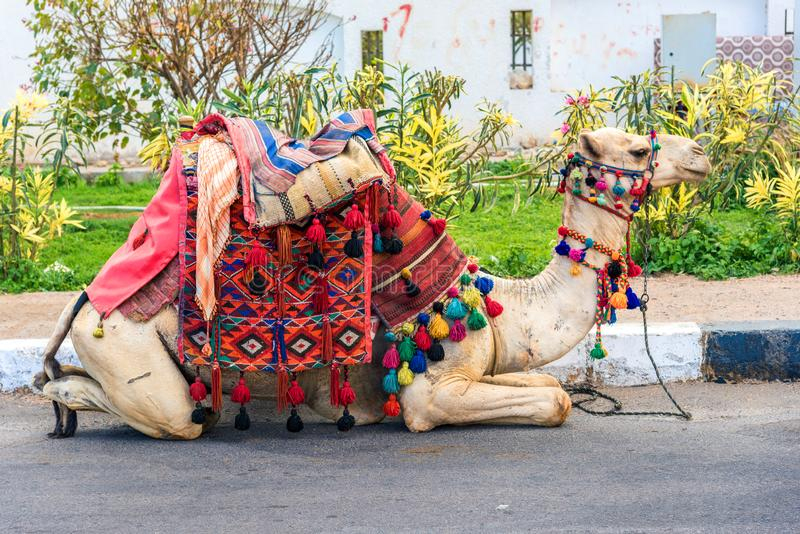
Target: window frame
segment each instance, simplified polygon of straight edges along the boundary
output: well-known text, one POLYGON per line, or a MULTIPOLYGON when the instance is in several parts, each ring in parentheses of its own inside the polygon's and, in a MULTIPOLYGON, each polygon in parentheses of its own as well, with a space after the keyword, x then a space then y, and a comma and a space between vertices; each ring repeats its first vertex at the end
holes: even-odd
POLYGON ((510 30, 511 42, 511 51, 512 57, 510 66, 512 70, 521 70, 527 72, 532 72, 533 65, 532 61, 533 51, 532 10, 511 10, 511 26, 510 30), (517 59, 520 51, 522 55, 522 61, 518 63, 517 59), (521 33, 516 32, 521 29, 521 33), (521 17, 521 21, 517 20, 521 17))

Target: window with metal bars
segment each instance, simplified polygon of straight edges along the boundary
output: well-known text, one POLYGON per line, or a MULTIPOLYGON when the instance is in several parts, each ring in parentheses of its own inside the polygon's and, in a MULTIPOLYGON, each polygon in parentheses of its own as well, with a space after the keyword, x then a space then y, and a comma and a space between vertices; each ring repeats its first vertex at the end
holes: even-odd
POLYGON ((524 10, 522 11, 511 11, 511 32, 512 56, 511 69, 529 71, 532 69, 532 10, 524 10))
POLYGON ((382 71, 383 65, 381 60, 383 60, 383 32, 379 30, 361 31, 361 42, 362 64, 362 68, 369 65, 373 66, 382 71))

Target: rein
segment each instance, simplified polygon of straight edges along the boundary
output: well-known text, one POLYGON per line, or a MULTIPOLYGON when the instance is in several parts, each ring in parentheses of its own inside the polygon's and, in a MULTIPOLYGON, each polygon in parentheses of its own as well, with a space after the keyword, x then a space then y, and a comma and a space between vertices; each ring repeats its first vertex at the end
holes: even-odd
POLYGON ((644 270, 634 263, 631 256, 630 224, 652 189, 651 183, 658 165, 657 157, 660 147, 655 130, 650 130, 651 151, 645 170, 634 170, 604 164, 587 159, 578 153, 569 153, 566 165, 560 172, 562 177, 558 187, 559 193, 566 194, 568 177, 574 180, 571 195, 626 221, 626 261, 622 261, 622 252, 613 249, 565 226, 559 227, 560 242, 555 248, 555 253, 567 257, 575 263, 570 273, 577 276, 580 272, 580 264, 593 269, 597 277, 597 302, 595 316, 596 338, 594 348, 589 352, 593 359, 603 359, 608 355, 602 341, 601 324, 616 322, 615 309, 639 309, 642 314, 645 349, 660 386, 678 412, 650 411, 623 412, 620 401, 589 386, 574 386, 564 388, 571 396, 588 394, 588 398, 573 399, 573 405, 585 412, 594 415, 649 415, 672 416, 690 420, 692 415, 683 409, 674 398, 664 382, 650 350, 646 314, 648 301, 647 284, 649 272, 650 234, 649 212, 645 211, 644 270), (585 259, 586 251, 592 248, 609 257, 611 261, 602 266, 594 266, 585 259), (634 294, 628 280, 644 272, 644 288, 640 299, 634 294), (614 208, 608 206, 604 193, 608 188, 605 176, 611 172, 617 179, 611 191, 614 197, 614 208), (595 410, 585 406, 599 399, 611 401, 614 406, 605 410, 595 410), (627 192, 635 198, 630 206, 630 213, 623 212, 622 197, 627 192), (570 247, 566 242, 567 236, 585 245, 583 249, 570 247), (623 176, 632 179, 632 186, 627 191, 619 182, 623 176), (584 195, 581 185, 583 180, 589 188, 589 195, 584 195))

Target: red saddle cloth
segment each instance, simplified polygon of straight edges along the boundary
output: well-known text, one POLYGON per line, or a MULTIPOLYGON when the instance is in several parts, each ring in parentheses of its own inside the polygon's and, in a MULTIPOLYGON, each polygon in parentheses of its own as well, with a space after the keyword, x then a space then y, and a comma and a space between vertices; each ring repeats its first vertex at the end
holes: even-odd
MULTIPOLYGON (((230 239, 216 266, 217 310, 211 323, 205 321, 195 301, 195 235, 197 200, 197 186, 193 176, 194 168, 188 165, 185 169, 187 213, 184 237, 180 246, 183 278, 179 302, 181 333, 179 337, 181 354, 186 361, 196 365, 218 365, 243 371, 277 371, 284 369, 290 373, 327 366, 334 362, 345 366, 369 362, 371 357, 370 316, 370 273, 372 258, 372 237, 368 225, 358 232, 358 239, 363 240, 363 256, 355 258, 345 254, 345 244, 353 236, 343 221, 354 199, 349 199, 321 215, 327 239, 320 247, 325 266, 320 270, 310 267, 307 258, 314 245, 306 238, 307 225, 286 225, 292 250, 290 263, 282 265, 279 256, 279 227, 265 229, 251 228, 245 220, 242 202, 234 202, 230 212, 231 228, 230 239), (251 283, 253 275, 251 256, 258 249, 266 256, 256 269, 263 280, 263 293, 254 292, 251 283), (320 313, 319 293, 325 293, 325 311, 320 313)), ((357 201, 363 204, 366 194, 360 193, 357 201)))

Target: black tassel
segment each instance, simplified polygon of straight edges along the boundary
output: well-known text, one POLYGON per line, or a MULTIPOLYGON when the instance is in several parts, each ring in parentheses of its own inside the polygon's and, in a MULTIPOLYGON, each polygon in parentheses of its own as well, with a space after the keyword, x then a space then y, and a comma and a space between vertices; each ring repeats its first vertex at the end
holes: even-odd
POLYGON ((205 410, 201 403, 197 401, 196 406, 191 415, 191 419, 194 424, 204 424, 206 420, 205 410))
POLYGON ((396 255, 402 252, 403 248, 403 242, 395 235, 392 236, 384 241, 384 251, 390 254, 396 255))
POLYGON ((248 414, 244 405, 243 404, 240 408, 239 412, 236 416, 234 422, 234 428, 242 431, 250 429, 251 422, 248 414))
POLYGON ((610 278, 615 279, 622 275, 622 268, 621 264, 617 261, 612 261, 607 268, 607 273, 610 278))
POLYGON ((363 242, 359 239, 357 231, 352 231, 350 238, 345 245, 344 250, 347 255, 352 258, 359 258, 363 256, 363 242))
POLYGON ((443 347, 439 341, 434 339, 427 353, 428 359, 434 362, 442 361, 445 355, 443 347))
POLYGON ((355 424, 355 419, 346 407, 342 416, 338 419, 337 423, 337 427, 339 431, 346 432, 352 429, 355 424))
POLYGON ((253 276, 252 280, 248 283, 248 287, 250 291, 253 295, 259 296, 263 294, 266 288, 266 280, 260 272, 256 271, 253 276))
POLYGON ((405 285, 405 292, 408 297, 413 298, 420 294, 420 288, 410 279, 404 279, 405 285))
POLYGON ((287 420, 286 428, 289 432, 296 433, 302 431, 304 427, 303 421, 300 417, 295 408, 292 408, 290 416, 287 420))
POLYGON ((308 254, 308 264, 309 266, 320 270, 324 268, 324 258, 320 250, 319 246, 315 244, 311 253, 308 254))

